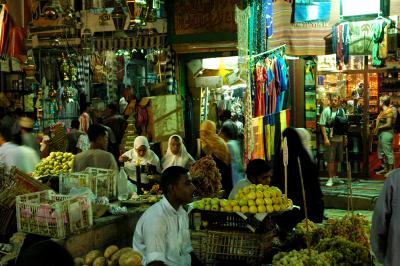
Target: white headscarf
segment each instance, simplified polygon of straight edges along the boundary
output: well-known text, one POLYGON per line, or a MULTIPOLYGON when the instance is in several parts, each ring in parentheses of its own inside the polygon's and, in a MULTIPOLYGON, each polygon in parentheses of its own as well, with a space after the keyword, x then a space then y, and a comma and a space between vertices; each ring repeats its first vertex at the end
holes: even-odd
POLYGON ((188 153, 184 144, 183 143, 182 138, 178 135, 173 135, 169 137, 167 152, 162 159, 162 166, 163 170, 171 166, 180 166, 186 168, 190 167, 190 164, 194 162, 194 160, 192 156, 188 153), (174 137, 178 137, 180 144, 180 150, 177 155, 173 154, 170 147, 171 143, 171 142, 174 137))
POLYGON ((295 128, 296 131, 299 136, 303 146, 313 161, 314 157, 311 150, 311 136, 309 132, 306 128, 295 128))
POLYGON ((148 141, 146 137, 142 136, 137 136, 134 141, 134 148, 124 153, 123 156, 127 156, 130 160, 129 162, 125 162, 125 165, 134 164, 136 164, 138 159, 140 162, 140 164, 144 165, 148 164, 155 165, 157 169, 158 172, 161 172, 160 161, 157 155, 151 150, 150 151, 150 146, 148 141), (140 157, 136 150, 141 146, 145 146, 146 147, 146 151, 143 157, 140 157))

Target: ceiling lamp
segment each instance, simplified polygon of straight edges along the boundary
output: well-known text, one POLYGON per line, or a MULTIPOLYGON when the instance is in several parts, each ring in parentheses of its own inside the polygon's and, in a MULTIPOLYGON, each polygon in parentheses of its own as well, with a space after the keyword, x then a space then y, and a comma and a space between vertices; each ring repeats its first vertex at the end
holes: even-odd
POLYGON ((147 10, 147 5, 146 0, 125 0, 127 7, 128 5, 128 9, 130 16, 130 27, 142 26, 145 25, 145 21, 147 10))
POLYGON ((112 18, 115 26, 116 32, 114 36, 114 38, 119 39, 127 38, 127 36, 124 31, 124 28, 127 16, 124 12, 121 4, 118 0, 117 2, 116 0, 114 9, 111 15, 112 18))

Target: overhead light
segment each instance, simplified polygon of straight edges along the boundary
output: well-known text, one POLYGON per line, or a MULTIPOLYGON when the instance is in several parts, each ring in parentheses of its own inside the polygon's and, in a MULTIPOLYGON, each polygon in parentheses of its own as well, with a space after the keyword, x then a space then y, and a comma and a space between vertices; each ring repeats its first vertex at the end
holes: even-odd
POLYGON ((116 30, 116 32, 114 38, 119 39, 127 38, 127 36, 125 32, 124 31, 124 27, 126 20, 127 16, 124 12, 121 3, 116 1, 115 4, 115 6, 113 11, 111 14, 116 30))

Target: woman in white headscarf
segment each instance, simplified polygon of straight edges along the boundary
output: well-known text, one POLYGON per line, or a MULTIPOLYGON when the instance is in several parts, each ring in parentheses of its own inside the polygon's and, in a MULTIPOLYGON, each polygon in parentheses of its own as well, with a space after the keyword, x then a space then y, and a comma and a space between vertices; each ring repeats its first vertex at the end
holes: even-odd
POLYGON ((184 168, 189 169, 190 167, 195 161, 192 156, 188 153, 184 144, 183 143, 182 138, 178 135, 173 135, 169 137, 167 152, 162 159, 162 166, 163 170, 171 166, 180 166, 184 168))
MULTIPOLYGON (((140 164, 141 165, 151 165, 155 167, 158 173, 161 173, 160 161, 158 156, 151 150, 150 151, 150 146, 148 141, 146 137, 142 136, 137 136, 134 141, 134 148, 126 152, 119 157, 119 161, 125 163, 125 167, 128 167, 135 170, 136 165, 140 164)), ((142 183, 146 184, 150 181, 146 178, 142 178, 142 183)), ((130 176, 135 180, 136 180, 136 176, 130 176)))
POLYGON ((295 128, 296 131, 300 138, 302 144, 304 148, 307 152, 310 157, 311 160, 315 161, 314 158, 311 148, 311 135, 307 129, 305 128, 295 128))

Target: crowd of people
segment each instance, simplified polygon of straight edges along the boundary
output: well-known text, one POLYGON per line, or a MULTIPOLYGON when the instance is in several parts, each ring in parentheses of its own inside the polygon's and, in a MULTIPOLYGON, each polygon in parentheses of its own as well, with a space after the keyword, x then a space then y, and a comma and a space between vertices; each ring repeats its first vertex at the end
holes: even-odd
MULTIPOLYGON (((283 157, 283 151, 278 152, 271 163, 261 159, 250 160, 245 167, 243 161, 241 143, 235 123, 228 119, 222 123, 219 129, 213 121, 206 120, 201 123, 199 131, 199 154, 192 156, 187 150, 181 136, 174 134, 169 137, 167 148, 163 155, 156 153, 145 136, 137 136, 134 141, 134 146, 131 150, 123 151, 121 147, 122 138, 126 123, 124 116, 118 113, 117 105, 108 105, 104 119, 97 119, 97 123, 89 122, 87 129, 80 126, 79 120, 72 120, 70 131, 67 135, 67 150, 75 154, 73 165, 73 172, 83 171, 86 167, 97 167, 118 170, 118 163, 127 169, 142 165, 159 175, 158 182, 164 194, 161 200, 146 210, 137 223, 132 242, 133 247, 141 253, 147 265, 198 265, 198 260, 191 250, 188 215, 184 207, 192 200, 196 189, 192 182, 189 170, 196 160, 206 155, 212 156, 222 176, 222 187, 226 198, 233 199, 240 189, 251 184, 273 185, 285 191, 296 207, 276 218, 276 222, 281 232, 287 232, 306 217, 317 224, 324 220, 324 204, 316 161, 310 149, 311 137, 309 131, 303 128, 286 128, 282 134, 282 138, 286 138, 288 150, 287 174, 288 180, 286 184, 283 157)), ((26 117, 12 117, 4 116, 0 124, 0 162, 9 170, 13 165, 28 173, 32 172, 35 166, 39 161, 40 153, 32 131, 34 121, 26 117)), ((399 171, 394 169, 389 175, 382 193, 377 203, 373 221, 371 244, 380 260, 389 261, 396 260, 393 249, 398 239, 389 235, 397 230, 388 224, 397 219, 395 206, 399 171)), ((328 185, 338 182, 336 174, 337 162, 341 161, 346 140, 345 134, 337 124, 337 117, 345 117, 346 113, 340 107, 340 97, 333 95, 329 106, 323 110, 320 121, 326 152, 326 160, 328 164, 328 185)), ((387 98, 382 98, 381 105, 382 110, 377 119, 376 132, 379 136, 379 153, 384 163, 385 174, 394 168, 393 152, 390 148, 393 137, 392 125, 396 115, 387 98)), ((144 178, 140 181, 145 185, 151 185, 154 180, 144 178)), ((32 248, 40 248, 41 244, 52 246, 53 244, 45 242, 32 248)), ((129 178, 135 183, 137 177, 133 175, 129 178)))

